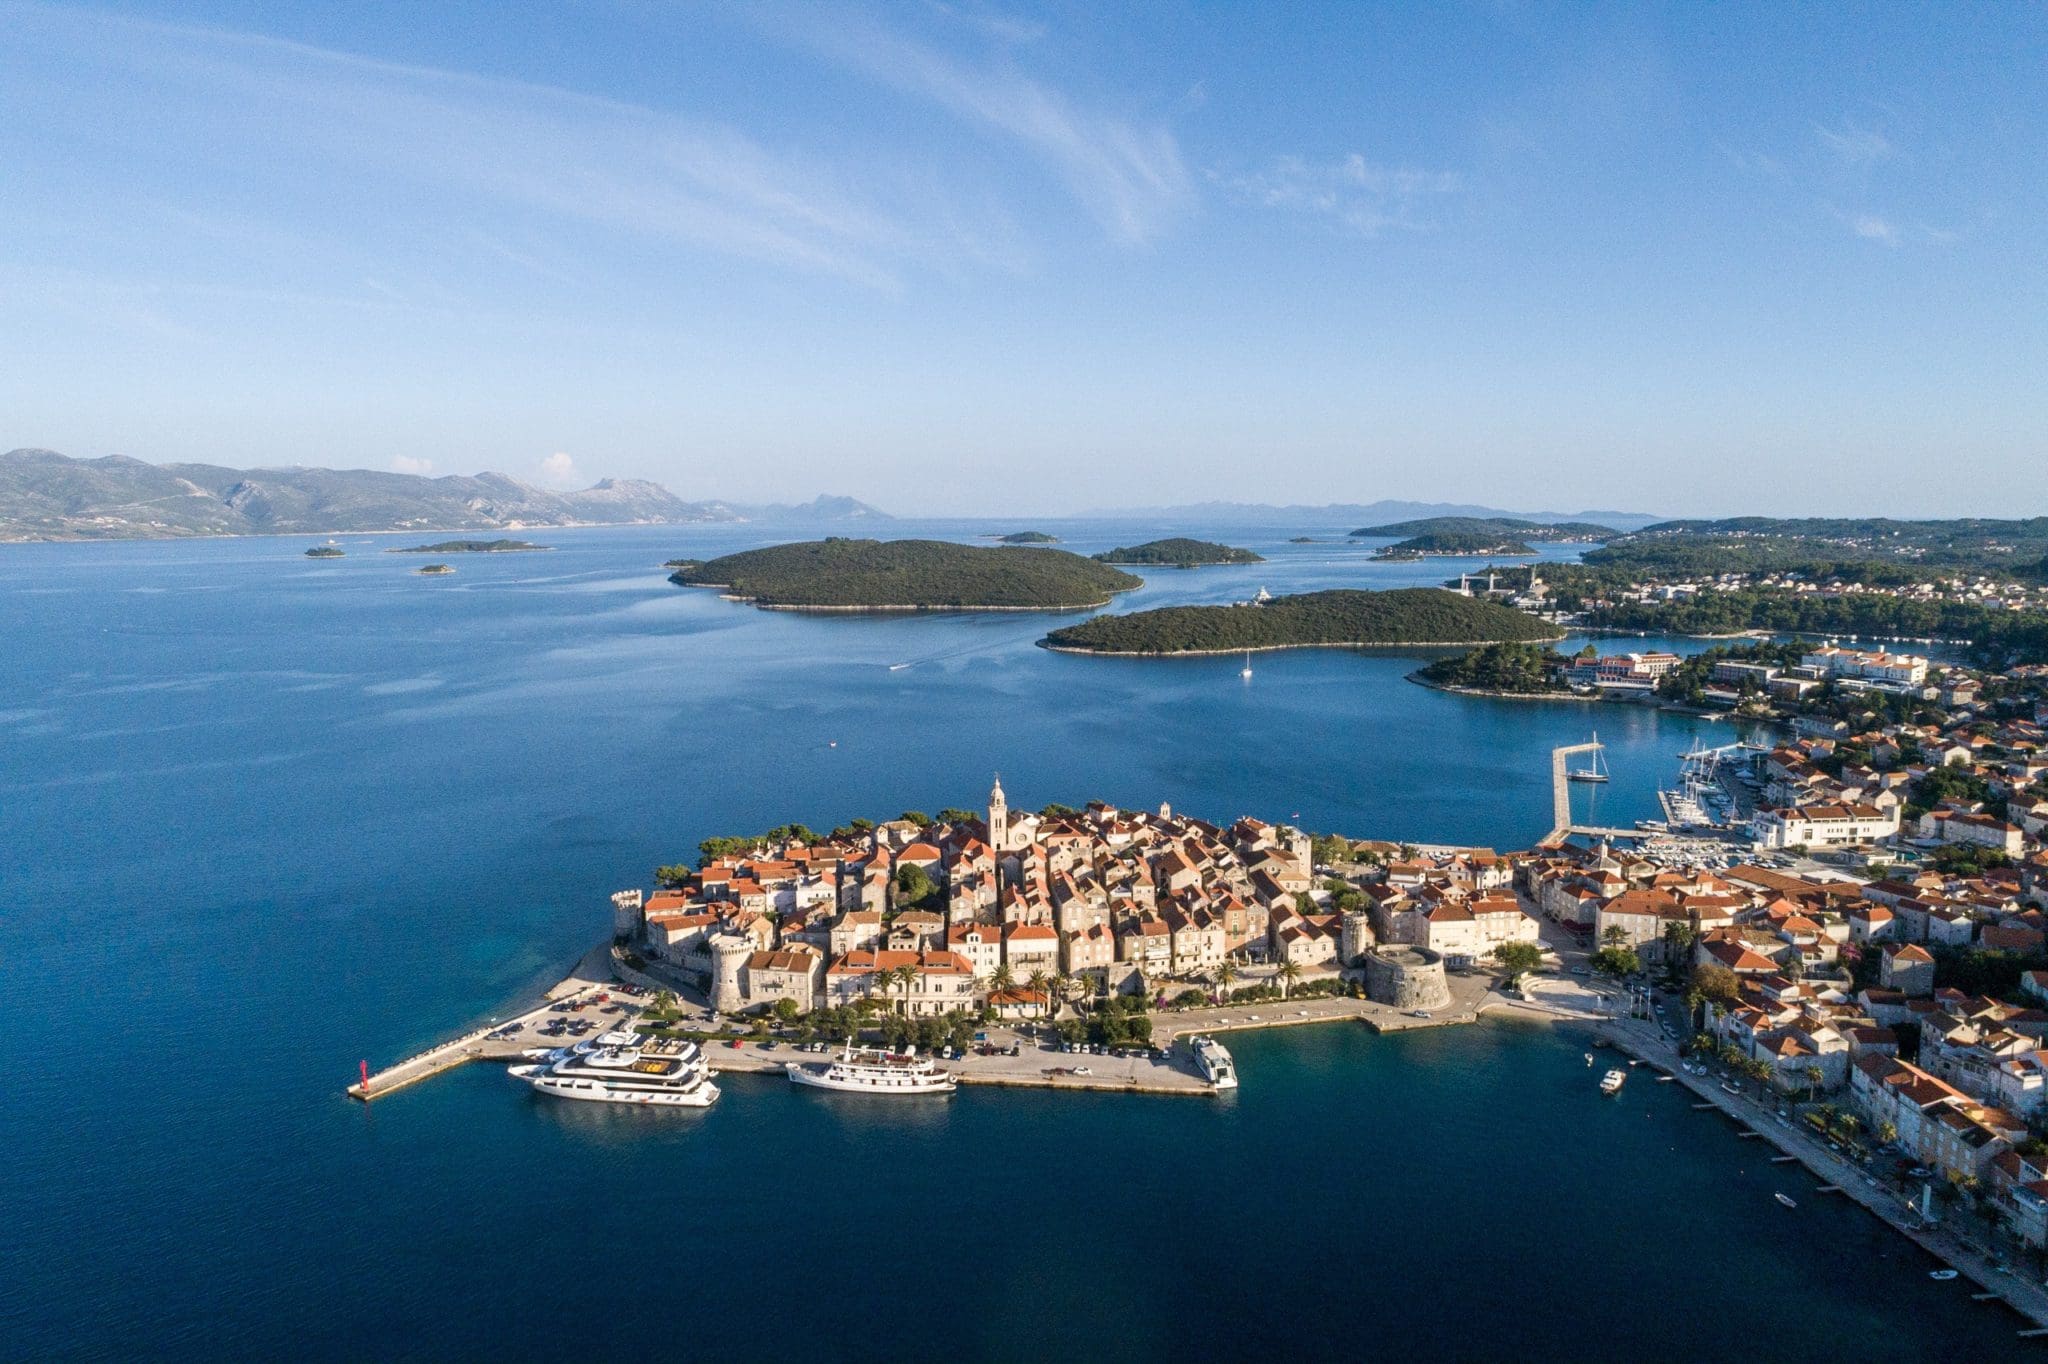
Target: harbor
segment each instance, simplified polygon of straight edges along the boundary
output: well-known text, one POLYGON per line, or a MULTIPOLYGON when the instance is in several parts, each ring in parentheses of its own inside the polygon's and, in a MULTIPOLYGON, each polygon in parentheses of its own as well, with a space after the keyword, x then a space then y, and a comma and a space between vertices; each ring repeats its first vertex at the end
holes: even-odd
MULTIPOLYGON (((961 1085, 1192 1096, 1214 1095, 1218 1087, 1204 1075, 1186 1041, 1204 1035, 1222 1038, 1244 1031, 1351 1022, 1384 1034, 1475 1022, 1487 1008, 1505 1003, 1484 975, 1452 977, 1453 1006, 1424 1017, 1366 999, 1313 996, 1290 1002, 1162 1010, 1154 1015, 1151 1047, 1065 1052, 1042 1026, 989 1024, 977 1046, 941 1060, 961 1085)), ((536 1006, 474 1029, 379 1070, 363 1067, 345 1094, 363 1102, 376 1101, 473 1061, 518 1064, 532 1053, 638 1025, 651 1002, 665 991, 677 995, 678 1019, 660 1035, 691 1039, 702 1047, 714 1073, 782 1078, 789 1063, 814 1057, 794 1036, 762 1035, 750 1026, 730 1027, 708 1006, 683 999, 670 984, 631 968, 609 943, 596 946, 536 1006)))

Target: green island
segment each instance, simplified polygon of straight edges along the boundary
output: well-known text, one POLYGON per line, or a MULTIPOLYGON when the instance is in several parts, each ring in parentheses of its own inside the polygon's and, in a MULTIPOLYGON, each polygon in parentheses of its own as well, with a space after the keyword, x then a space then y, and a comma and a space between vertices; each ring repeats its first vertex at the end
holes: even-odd
POLYGON ((1537 552, 1521 540, 1492 533, 1441 531, 1417 535, 1385 547, 1376 553, 1378 557, 1411 559, 1426 556, 1529 556, 1537 552))
POLYGON ((677 585, 720 588, 727 596, 766 608, 827 611, 979 610, 1077 610, 1105 606, 1115 594, 1142 586, 1142 579, 1064 550, 977 547, 942 541, 914 540, 883 541, 834 537, 740 552, 704 562, 684 562, 669 578, 677 585))
POLYGON ((1153 565, 1186 568, 1231 564, 1248 564, 1264 562, 1263 557, 1251 551, 1215 543, 1181 537, 1157 540, 1130 547, 1121 547, 1093 556, 1096 561, 1109 564, 1153 565))
POLYGON ((1536 542, 1583 542, 1608 541, 1621 534, 1612 528, 1588 522, 1543 523, 1515 517, 1469 517, 1445 516, 1415 519, 1362 528, 1349 532, 1352 537, 1390 538, 1399 539, 1428 536, 1463 536, 1536 542))
POLYGON ((456 570, 450 565, 442 563, 437 563, 421 566, 415 572, 422 575, 442 575, 453 574, 456 570))
POLYGON ((390 549, 387 553, 495 553, 544 551, 553 548, 513 539, 476 540, 459 539, 432 544, 390 549))
POLYGON ((1416 671, 1415 680, 1443 689, 1513 696, 1574 696, 1559 676, 1569 660, 1541 644, 1529 642, 1504 642, 1485 645, 1466 654, 1439 660, 1416 671))
POLYGON ((1047 533, 1036 530, 1019 532, 990 537, 1005 545, 1049 545, 1059 543, 1058 538, 1047 533))
POLYGON ((325 559, 345 557, 345 552, 339 547, 328 545, 311 547, 305 551, 305 557, 320 559, 325 559))
POLYGON ((1278 597, 1262 604, 1168 607, 1122 615, 1104 615, 1052 632, 1039 643, 1052 650, 1103 654, 1180 655, 1308 647, 1478 644, 1502 641, 1546 641, 1563 637, 1558 629, 1543 620, 1494 602, 1433 588, 1408 588, 1383 591, 1340 589, 1278 597))

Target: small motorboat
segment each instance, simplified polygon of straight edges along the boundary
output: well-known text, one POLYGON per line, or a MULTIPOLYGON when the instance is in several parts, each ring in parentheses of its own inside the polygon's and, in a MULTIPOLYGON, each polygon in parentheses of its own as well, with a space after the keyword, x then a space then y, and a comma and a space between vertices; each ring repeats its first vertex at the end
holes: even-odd
POLYGON ((1626 1077, 1626 1072, 1619 1069, 1609 1069, 1600 1083, 1600 1089, 1603 1095, 1610 1096, 1617 1094, 1624 1084, 1626 1077))
POLYGON ((1782 1192, 1774 1193, 1775 1199, 1781 1204, 1788 1208, 1796 1208, 1797 1204, 1792 1198, 1782 1192))
POLYGON ((1593 1066, 1595 1058, 1592 1053, 1589 1052, 1584 1054, 1585 1064, 1589 1067, 1593 1066))
POLYGON ((1951 1268, 1945 1268, 1929 1272, 1929 1278, 1938 1281, 1950 1281, 1958 1278, 1958 1271, 1951 1268))

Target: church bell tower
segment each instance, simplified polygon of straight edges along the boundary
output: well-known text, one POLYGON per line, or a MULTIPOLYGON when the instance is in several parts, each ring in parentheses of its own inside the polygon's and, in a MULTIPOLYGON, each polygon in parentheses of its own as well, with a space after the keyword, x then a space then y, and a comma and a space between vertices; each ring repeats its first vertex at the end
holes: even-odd
POLYGON ((998 855, 1008 848, 1008 812, 1006 798, 997 775, 989 797, 987 825, 991 847, 998 855))

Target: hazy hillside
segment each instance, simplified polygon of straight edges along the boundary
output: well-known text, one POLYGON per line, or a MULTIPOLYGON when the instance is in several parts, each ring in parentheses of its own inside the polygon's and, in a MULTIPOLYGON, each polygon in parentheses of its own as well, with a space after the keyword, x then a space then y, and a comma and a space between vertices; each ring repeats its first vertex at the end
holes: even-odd
POLYGON ((21 449, 0 456, 0 540, 162 537, 426 529, 499 529, 587 524, 703 522, 763 519, 812 520, 885 519, 881 513, 850 498, 824 498, 799 507, 738 508, 720 502, 686 502, 655 482, 608 478, 580 491, 558 492, 537 488, 501 473, 434 477, 374 471, 290 467, 246 470, 203 464, 154 465, 120 455, 80 461, 48 450, 21 449))

